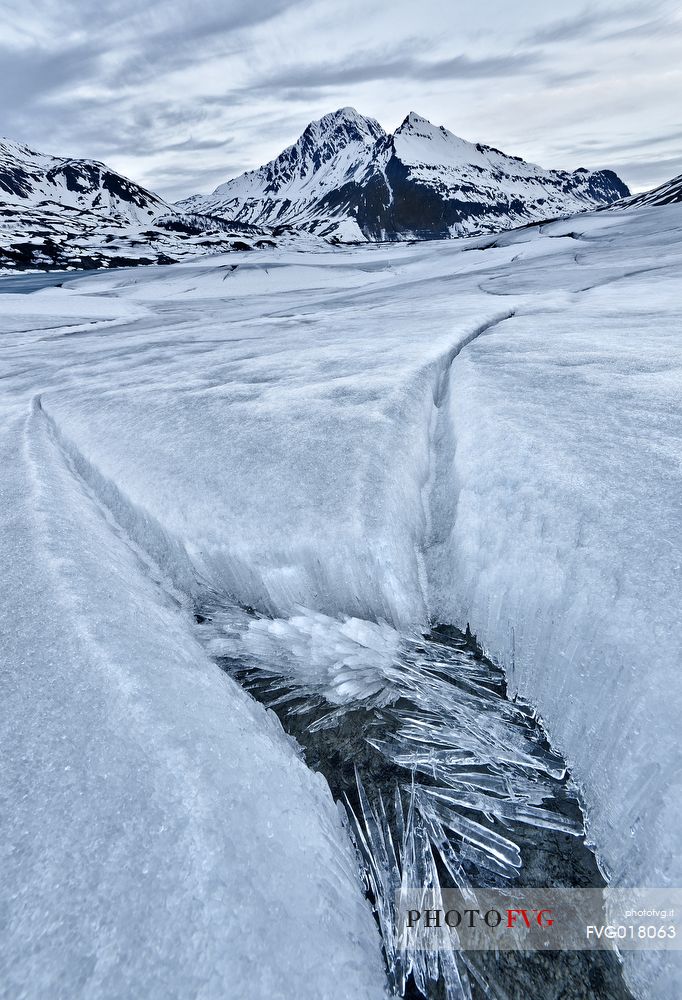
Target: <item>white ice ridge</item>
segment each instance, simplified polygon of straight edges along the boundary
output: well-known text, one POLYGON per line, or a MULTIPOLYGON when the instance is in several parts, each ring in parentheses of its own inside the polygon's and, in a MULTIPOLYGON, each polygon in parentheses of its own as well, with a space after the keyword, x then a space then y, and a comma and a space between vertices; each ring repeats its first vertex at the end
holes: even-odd
MULTIPOLYGON (((38 918, 54 916, 33 960, 55 974, 70 942, 84 981, 107 985, 127 970, 140 983, 196 983, 198 954, 221 955, 198 995, 220 996, 227 976, 242 984, 257 967, 256 997, 294 953, 301 964, 298 996, 330 996, 341 981, 352 995, 370 996, 380 978, 378 947, 356 892, 330 802, 265 716, 214 670, 186 628, 191 597, 213 592, 281 618, 296 618, 297 608, 409 629, 433 618, 471 626, 509 673, 512 686, 539 709, 553 741, 564 752, 587 801, 590 834, 616 883, 680 884, 679 711, 681 515, 680 319, 681 209, 668 207, 592 215, 484 240, 306 253, 279 251, 98 276, 29 296, 1 296, 3 491, 2 565, 6 568, 2 660, 10 665, 3 738, 20 762, 0 775, 21 846, 14 880, 24 902, 12 941, 37 940, 38 918), (246 937, 227 919, 222 885, 237 893, 236 871, 256 871, 260 858, 283 907, 290 892, 330 901, 299 937, 246 937), (79 923, 80 899, 99 879, 106 888, 93 923, 79 923), (334 940, 334 959, 310 967, 334 940), (155 904, 179 915, 159 924, 155 904), (166 980, 153 963, 159 953, 168 959, 166 980), (267 825, 285 816, 273 844, 267 825), (131 941, 150 940, 144 956, 131 941), (23 790, 32 778, 30 813, 23 790)), ((647 970, 638 959, 630 974, 666 998, 678 995, 668 959, 647 970)), ((342 646, 339 659, 352 671, 352 655, 342 646)))
POLYGON ((6 850, 0 890, 6 912, 0 956, 0 995, 45 1000, 144 998, 303 997, 383 998, 385 977, 375 923, 362 894, 356 860, 325 780, 307 769, 275 717, 251 699, 208 658, 194 637, 188 594, 179 588, 185 567, 180 549, 149 520, 142 548, 127 531, 125 508, 95 478, 83 479, 84 466, 64 449, 37 401, 29 416, 3 424, 2 537, 3 595, 1 712, 3 840, 6 850), (166 540, 168 548, 162 567, 154 560, 166 540))

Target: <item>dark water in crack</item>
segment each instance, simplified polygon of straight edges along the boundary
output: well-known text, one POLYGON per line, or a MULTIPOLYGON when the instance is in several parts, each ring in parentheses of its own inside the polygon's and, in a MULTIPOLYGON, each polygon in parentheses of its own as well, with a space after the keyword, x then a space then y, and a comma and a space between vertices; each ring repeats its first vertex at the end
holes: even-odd
POLYGON ((373 633, 357 640, 365 654, 353 656, 331 631, 329 670, 334 679, 331 687, 306 669, 307 646, 259 618, 242 612, 225 618, 224 608, 205 608, 197 617, 202 633, 227 635, 229 654, 215 657, 221 666, 258 700, 276 712, 286 732, 297 740, 308 766, 324 775, 336 800, 344 804, 366 886, 381 931, 390 987, 397 996, 442 1000, 494 998, 500 1000, 624 1000, 630 998, 617 957, 609 952, 440 952, 435 962, 422 952, 406 953, 395 935, 394 895, 399 886, 438 885, 443 888, 482 887, 602 887, 605 883, 586 841, 580 801, 561 757, 551 748, 544 731, 529 706, 508 699, 503 672, 483 656, 473 636, 443 625, 422 636, 402 636, 388 656, 373 633))

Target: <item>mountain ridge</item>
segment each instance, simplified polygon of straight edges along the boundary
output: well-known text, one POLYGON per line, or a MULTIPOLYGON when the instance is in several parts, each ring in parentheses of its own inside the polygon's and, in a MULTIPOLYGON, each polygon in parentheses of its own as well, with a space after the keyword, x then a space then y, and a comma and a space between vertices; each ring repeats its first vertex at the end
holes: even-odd
POLYGON ((258 227, 211 217, 200 213, 183 213, 157 195, 97 160, 54 156, 36 151, 21 142, 0 137, 0 270, 20 270, 81 269, 155 263, 173 263, 189 256, 275 245, 273 235, 258 227))
POLYGON ((444 238, 496 231, 558 215, 585 211, 630 195, 628 188, 612 170, 548 170, 481 143, 471 143, 411 110, 393 134, 386 133, 379 123, 346 106, 309 124, 295 143, 264 165, 221 184, 210 195, 195 195, 176 203, 181 210, 200 211, 257 225, 289 224, 336 241, 444 238))
POLYGON ((126 218, 131 222, 143 223, 157 215, 174 211, 170 204, 148 190, 97 160, 54 156, 36 151, 24 144, 5 138, 0 138, 0 201, 21 205, 58 205, 83 210, 96 210, 106 214, 126 218))
POLYGON ((379 122, 347 106, 309 123, 297 140, 266 164, 221 184, 209 195, 196 195, 172 204, 99 161, 39 153, 21 142, 0 138, 0 270, 104 267, 146 263, 171 263, 193 255, 250 249, 292 242, 305 247, 312 238, 338 243, 447 238, 491 233, 597 208, 635 207, 681 200, 682 178, 675 178, 650 192, 633 196, 612 170, 548 170, 478 141, 473 144, 411 110, 392 134, 385 131, 379 122))

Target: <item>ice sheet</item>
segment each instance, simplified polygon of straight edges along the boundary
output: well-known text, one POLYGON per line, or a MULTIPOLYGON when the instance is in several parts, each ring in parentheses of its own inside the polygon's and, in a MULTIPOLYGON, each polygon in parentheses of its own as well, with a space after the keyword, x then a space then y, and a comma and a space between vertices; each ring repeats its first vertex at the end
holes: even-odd
MULTIPOLYGON (((433 617, 470 625, 509 672, 512 685, 537 707, 583 790, 598 854, 618 882, 680 884, 678 746, 682 521, 680 505, 680 286, 682 214, 677 206, 598 214, 485 239, 304 254, 279 250, 88 279, 73 288, 30 295, 32 309, 8 300, 2 310, 4 445, 14 481, 7 495, 2 543, 32 550, 13 565, 26 581, 20 608, 8 612, 15 697, 32 705, 33 662, 52 675, 41 649, 60 665, 49 691, 71 707, 60 730, 68 747, 100 730, 76 705, 110 689, 112 664, 126 661, 125 681, 115 680, 124 728, 102 734, 98 767, 116 745, 134 763, 133 802, 144 818, 155 801, 143 779, 149 732, 173 733, 187 715, 189 662, 211 669, 187 638, 186 615, 154 604, 149 563, 185 601, 214 593, 286 619, 302 605, 314 612, 407 628, 433 617), (53 551, 49 582, 41 578, 48 539, 20 517, 16 499, 27 487, 24 458, 36 444, 40 427, 80 499, 50 484, 47 457, 30 465, 32 480, 43 492, 53 551), (78 645, 68 655, 57 642, 80 643, 83 630, 97 634, 98 671, 78 645), (109 569, 120 543, 143 555, 141 564, 121 566, 117 584, 109 569), (81 596, 77 619, 53 610, 73 590, 81 596), (65 523, 82 525, 67 557, 65 523), (107 512, 97 535, 86 518, 107 512)), ((346 857, 343 837, 325 829, 330 815, 287 744, 272 738, 265 719, 219 680, 206 682, 210 725, 200 710, 186 725, 187 747, 204 740, 237 763, 228 776, 208 768, 196 842, 226 880, 253 868, 270 816, 285 806, 316 815, 311 886, 331 857, 346 857), (242 789, 238 823, 254 822, 253 855, 230 855, 239 840, 221 806, 232 785, 242 789), (283 800, 253 792, 274 761, 298 777, 278 777, 283 800), (230 850, 206 848, 206 829, 230 850)), ((90 772, 84 767, 65 785, 41 785, 45 810, 30 829, 38 840, 78 803, 87 829, 90 772)), ((293 818, 289 839, 265 865, 283 900, 294 889, 298 823, 293 818)), ((355 995, 370 995, 379 975, 358 935, 338 957, 356 968, 355 995)), ((674 971, 639 964, 632 975, 673 998, 674 971)), ((364 915, 346 868, 335 909, 361 925, 364 915)), ((180 951, 186 962, 213 937, 209 918, 180 951)), ((341 930, 323 903, 328 938, 302 935, 319 954, 341 930)), ((168 814, 180 822, 169 802, 187 802, 165 757, 168 814)), ((263 947, 272 963, 256 963, 263 977, 287 960, 272 936, 263 947)), ((80 850, 83 834, 66 825, 63 852, 80 850)), ((13 741, 30 725, 19 710, 10 715, 13 741)), ((57 758, 34 729, 31 737, 46 762, 57 758)), ((128 808, 124 790, 106 797, 121 816, 128 808)), ((340 976, 327 964, 328 979, 314 981, 318 997, 340 976)), ((96 886, 100 862, 92 861, 82 876, 96 886)), ((128 906, 122 894, 110 920, 117 926, 128 906)), ((30 863, 18 875, 30 885, 37 875, 30 863)), ((182 853, 177 836, 168 834, 171 856, 182 853)), ((45 889, 45 906, 54 905, 55 881, 45 889)), ((245 974, 240 942, 230 954, 245 974)), ((136 856, 128 841, 120 857, 136 856)), ((160 849, 154 863, 168 871, 160 849)), ((5 789, 15 803, 19 785, 5 789)))

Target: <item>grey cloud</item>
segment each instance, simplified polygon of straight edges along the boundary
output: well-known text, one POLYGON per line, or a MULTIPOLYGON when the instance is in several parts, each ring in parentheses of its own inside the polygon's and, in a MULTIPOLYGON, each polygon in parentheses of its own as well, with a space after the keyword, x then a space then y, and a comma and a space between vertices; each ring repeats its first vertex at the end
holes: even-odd
POLYGON ((526 43, 536 45, 573 41, 593 37, 600 29, 613 25, 622 26, 624 22, 640 17, 650 18, 652 8, 656 3, 622 5, 618 8, 609 8, 605 10, 585 8, 582 13, 569 18, 560 19, 533 32, 524 39, 526 43))
POLYGON ((226 149, 235 145, 235 138, 215 139, 195 139, 191 137, 184 140, 166 145, 160 148, 164 151, 182 151, 186 150, 197 151, 201 151, 221 149, 226 149))
POLYGON ((572 148, 572 155, 590 157, 600 156, 613 160, 620 155, 639 149, 654 149, 661 145, 682 143, 682 128, 674 131, 668 131, 663 133, 613 142, 605 140, 588 139, 575 143, 572 148))
MULTIPOLYGON (((131 157, 148 159, 159 165, 187 163, 187 177, 200 174, 203 161, 211 156, 223 163, 221 179, 225 180, 225 159, 233 160, 237 140, 233 130, 226 122, 222 135, 197 135, 195 131, 198 116, 169 109, 159 111, 156 117, 153 110, 140 114, 118 108, 114 116, 109 105, 85 101, 72 101, 68 114, 57 114, 53 121, 54 109, 44 109, 40 115, 35 109, 30 115, 20 114, 11 117, 0 132, 21 140, 42 151, 56 155, 81 157, 102 160, 125 173, 120 161, 130 162, 131 157), (45 134, 49 134, 49 141, 45 141, 45 134)), ((153 174, 148 171, 143 179, 136 170, 133 178, 156 190, 160 185, 159 172, 155 166, 153 174)))
POLYGON ((593 70, 581 70, 579 71, 553 72, 547 73, 543 78, 546 85, 552 87, 560 87, 570 83, 583 83, 588 80, 593 78, 598 74, 593 70))
POLYGON ((665 15, 652 20, 599 34, 599 40, 612 42, 626 40, 630 41, 634 40, 639 41, 664 36, 678 35, 682 33, 682 22, 669 15, 665 15))
POLYGON ((203 0, 174 9, 168 5, 160 8, 160 18, 154 18, 141 36, 127 37, 126 42, 130 50, 110 80, 112 86, 139 86, 141 81, 151 79, 165 72, 179 70, 218 55, 236 54, 242 51, 240 35, 243 31, 268 22, 290 9, 302 5, 307 0, 231 0, 227 3, 217 3, 212 0, 203 0))
POLYGON ((260 79, 250 89, 261 92, 270 88, 283 87, 295 98, 309 96, 309 90, 320 91, 324 88, 368 82, 396 79, 429 80, 440 80, 497 78, 522 74, 533 70, 539 62, 539 57, 533 53, 517 53, 508 55, 483 58, 471 58, 462 54, 450 58, 431 61, 402 55, 397 55, 388 59, 374 58, 368 53, 360 60, 346 62, 309 64, 292 66, 260 79))
MULTIPOLYGON (((0 48, 0 78, 5 96, 26 106, 36 99, 47 100, 68 82, 107 84, 111 89, 138 88, 143 82, 196 63, 213 54, 223 55, 241 50, 239 35, 245 30, 268 22, 291 8, 305 4, 307 0, 231 0, 220 3, 215 0, 195 0, 191 5, 163 2, 141 4, 130 0, 112 4, 68 3, 44 3, 40 19, 43 25, 53 25, 52 40, 48 46, 33 45, 26 48, 0 48), (76 45, 59 40, 86 35, 88 42, 76 45), (106 66, 105 56, 116 56, 118 64, 114 69, 106 66)), ((17 8, 14 19, 19 23, 32 21, 17 8)))
POLYGON ((539 57, 532 53, 525 52, 502 56, 474 59, 461 55, 431 63, 415 64, 413 68, 414 79, 452 79, 491 78, 513 76, 526 73, 534 69, 539 62, 539 57))
POLYGON ((682 154, 674 156, 650 160, 639 160, 616 162, 613 168, 628 184, 631 188, 639 190, 651 188, 657 186, 665 181, 682 174, 682 154))
POLYGON ((247 169, 244 163, 237 161, 227 161, 218 167, 177 167, 155 172, 155 182, 159 188, 180 187, 186 195, 188 182, 193 185, 193 191, 203 187, 208 184, 214 187, 223 182, 229 176, 235 176, 243 172, 247 169))
MULTIPOLYGON (((184 20, 182 29, 183 33, 181 40, 196 41, 218 34, 230 33, 270 21, 287 10, 303 4, 305 0, 238 0, 227 2, 217 3, 206 0, 198 5, 196 1, 185 9, 190 16, 184 20), (208 8, 209 12, 207 17, 197 17, 197 8, 208 8)), ((168 29, 161 32, 159 37, 168 36, 168 29)))
POLYGON ((603 15, 597 12, 592 13, 586 12, 578 16, 561 20, 535 31, 524 39, 528 44, 543 44, 557 42, 562 42, 584 37, 591 34, 593 28, 603 20, 603 15))
POLYGON ((67 46, 57 51, 51 51, 36 45, 18 51, 6 46, 0 47, 0 92, 8 111, 28 106, 36 100, 44 100, 49 94, 57 94, 65 88, 97 74, 101 53, 90 45, 80 44, 67 46))

